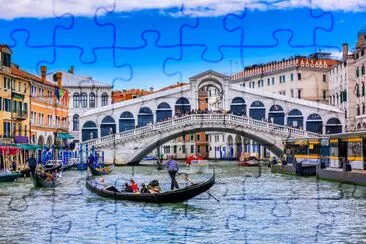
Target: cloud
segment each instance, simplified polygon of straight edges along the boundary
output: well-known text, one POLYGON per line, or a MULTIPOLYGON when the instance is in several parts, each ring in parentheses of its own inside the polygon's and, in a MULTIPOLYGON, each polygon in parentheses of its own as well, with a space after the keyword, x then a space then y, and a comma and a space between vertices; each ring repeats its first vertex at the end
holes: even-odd
MULTIPOLYGON (((346 0, 342 1, 338 0, 248 0, 183 0, 185 9, 184 13, 188 15, 203 16, 222 16, 231 13, 236 13, 241 11, 245 8, 252 10, 259 10, 264 11, 274 9, 288 9, 308 7, 325 10, 338 11, 350 11, 355 12, 366 11, 366 0, 346 0)), ((91 17, 95 15, 97 8, 104 7, 112 11, 114 0, 16 0, 11 1, 7 0, 0 0, 0 18, 10 20, 16 18, 22 18, 26 17, 35 18, 50 18, 61 15, 65 13, 69 13, 75 16, 82 16, 91 17)), ((116 0, 116 12, 124 12, 140 10, 156 9, 177 16, 176 10, 172 12, 172 9, 180 8, 182 4, 182 0, 157 1, 151 0, 116 0)), ((103 14, 102 12, 97 14, 103 14)))

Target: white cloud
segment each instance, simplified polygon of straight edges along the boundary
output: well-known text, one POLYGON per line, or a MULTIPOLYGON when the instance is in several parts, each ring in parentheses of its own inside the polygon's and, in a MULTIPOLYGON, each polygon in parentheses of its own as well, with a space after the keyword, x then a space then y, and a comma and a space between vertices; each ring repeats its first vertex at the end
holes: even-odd
MULTIPOLYGON (((185 8, 185 14, 199 16, 219 16, 242 11, 245 7, 250 10, 259 10, 263 11, 271 9, 287 9, 305 7, 310 7, 333 11, 366 11, 366 0, 313 0, 310 5, 310 0, 282 0, 284 1, 273 0, 183 0, 185 8)), ((76 16, 94 16, 97 8, 104 7, 111 10, 113 5, 114 0, 17 0, 10 1, 8 0, 0 0, 0 19, 11 19, 24 17, 39 18, 47 18, 61 15, 65 13, 70 13, 76 16)), ((182 4, 182 0, 164 0, 160 1, 152 0, 116 0, 116 12, 140 10, 145 9, 158 9, 172 15, 177 15, 176 11, 170 13, 172 8, 180 8, 182 4)))

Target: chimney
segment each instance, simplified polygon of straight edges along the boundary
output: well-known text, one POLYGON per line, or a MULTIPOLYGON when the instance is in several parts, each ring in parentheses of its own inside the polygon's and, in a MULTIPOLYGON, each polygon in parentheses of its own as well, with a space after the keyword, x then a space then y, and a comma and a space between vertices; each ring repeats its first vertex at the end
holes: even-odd
POLYGON ((154 88, 152 87, 150 87, 150 92, 153 92, 154 90, 154 88))
POLYGON ((61 72, 57 72, 56 75, 56 79, 58 87, 62 87, 62 73, 61 72))
POLYGON ((342 46, 342 58, 344 59, 348 56, 349 48, 348 44, 347 43, 343 43, 342 46))
POLYGON ((365 44, 365 32, 364 34, 361 30, 358 34, 358 37, 357 48, 362 48, 365 44))
POLYGON ((68 73, 73 74, 74 74, 74 66, 70 66, 69 71, 68 69, 68 73))
POLYGON ((40 67, 41 71, 41 75, 42 83, 45 83, 46 79, 47 67, 46 66, 42 66, 40 67))

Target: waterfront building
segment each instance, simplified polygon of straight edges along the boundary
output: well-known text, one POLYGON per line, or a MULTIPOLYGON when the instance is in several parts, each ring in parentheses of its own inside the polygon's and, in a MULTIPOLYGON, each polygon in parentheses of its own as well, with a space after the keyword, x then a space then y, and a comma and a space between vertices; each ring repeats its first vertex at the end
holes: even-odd
POLYGON ((64 139, 72 138, 68 133, 68 91, 62 87, 62 75, 57 73, 56 82, 53 82, 46 79, 46 66, 41 66, 41 77, 29 73, 14 65, 12 68, 12 73, 30 81, 30 96, 31 100, 30 123, 31 132, 30 133, 30 142, 33 144, 37 144, 41 147, 45 146, 49 148, 53 145, 61 145, 64 139))
POLYGON ((330 82, 329 83, 329 104, 335 106, 344 112, 346 120, 345 131, 366 130, 366 103, 365 80, 365 67, 366 63, 365 46, 365 40, 366 30, 361 30, 358 34, 358 40, 355 48, 351 53, 349 50, 349 46, 346 42, 342 46, 342 58, 339 63, 332 66, 329 71, 330 82))
MULTIPOLYGON (((69 72, 60 71, 51 73, 46 76, 46 79, 56 83, 58 82, 58 79, 62 79, 62 84, 64 88, 68 90, 69 97, 68 108, 68 129, 74 140, 77 143, 81 141, 81 136, 79 130, 80 126, 79 121, 80 116, 88 110, 103 107, 112 104, 112 85, 107 84, 99 81, 93 80, 92 77, 85 76, 79 75, 74 74, 74 67, 70 67, 69 72)), ((103 133, 114 133, 117 131, 106 131, 103 133)), ((104 121, 106 125, 110 121, 104 121)))
POLYGON ((0 45, 0 78, 1 82, 0 91, 0 127, 1 143, 9 144, 18 143, 28 143, 30 134, 30 122, 29 118, 30 110, 30 85, 31 79, 28 77, 23 77, 18 74, 12 66, 11 62, 12 50, 6 45, 0 45))

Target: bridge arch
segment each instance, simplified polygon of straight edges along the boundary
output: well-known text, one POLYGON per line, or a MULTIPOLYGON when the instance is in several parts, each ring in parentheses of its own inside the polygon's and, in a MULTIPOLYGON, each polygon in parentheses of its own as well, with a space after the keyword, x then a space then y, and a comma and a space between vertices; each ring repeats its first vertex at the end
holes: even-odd
POLYGON ((164 102, 163 102, 159 104, 156 111, 156 122, 159 122, 172 118, 172 111, 171 107, 168 103, 164 102))
POLYGON ((250 117, 257 120, 263 120, 265 119, 266 111, 264 104, 260 101, 254 101, 251 105, 250 107, 249 114, 250 117))
POLYGON ((296 128, 303 128, 303 116, 301 111, 297 109, 293 109, 288 113, 287 118, 287 125, 296 128))
POLYGON ((323 123, 322 119, 320 115, 316 113, 313 113, 308 116, 306 123, 306 129, 307 131, 316 133, 320 134, 324 133, 322 132, 323 128, 323 123))
POLYGON ((191 111, 191 107, 190 103, 188 99, 184 97, 180 97, 176 102, 175 107, 175 114, 182 114, 189 113, 191 111))
POLYGON ((119 132, 120 132, 133 129, 135 128, 135 121, 134 117, 132 113, 128 111, 124 111, 120 116, 119 121, 119 132))
POLYGON ((235 115, 242 116, 247 114, 246 111, 246 104, 244 98, 240 97, 235 97, 232 101, 230 107, 231 113, 235 115))
POLYGON ((152 124, 153 122, 153 115, 152 110, 148 107, 143 107, 139 110, 138 117, 138 127, 142 127, 146 125, 151 122, 152 124))
POLYGON ((327 121, 326 126, 326 134, 331 134, 342 133, 342 126, 341 121, 337 118, 331 118, 327 121))
POLYGON ((116 132, 116 124, 114 118, 110 116, 105 116, 102 121, 100 126, 101 136, 102 137, 113 134, 117 133, 116 132))
POLYGON ((82 132, 82 141, 86 141, 92 139, 98 138, 98 129, 96 123, 92 121, 88 121, 83 125, 82 132))
POLYGON ((278 105, 273 105, 270 109, 269 111, 268 118, 269 121, 275 124, 282 125, 284 125, 284 119, 285 115, 282 106, 278 105))

